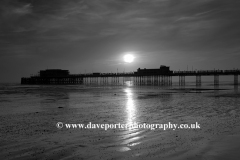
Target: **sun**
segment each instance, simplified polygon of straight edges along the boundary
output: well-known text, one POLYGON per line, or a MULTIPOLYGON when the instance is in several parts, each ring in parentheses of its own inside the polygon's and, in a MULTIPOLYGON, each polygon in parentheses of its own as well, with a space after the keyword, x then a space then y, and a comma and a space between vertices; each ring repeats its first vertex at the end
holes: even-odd
POLYGON ((125 56, 124 54, 123 60, 124 58, 124 62, 130 63, 134 61, 134 56, 130 54, 126 54, 125 56))

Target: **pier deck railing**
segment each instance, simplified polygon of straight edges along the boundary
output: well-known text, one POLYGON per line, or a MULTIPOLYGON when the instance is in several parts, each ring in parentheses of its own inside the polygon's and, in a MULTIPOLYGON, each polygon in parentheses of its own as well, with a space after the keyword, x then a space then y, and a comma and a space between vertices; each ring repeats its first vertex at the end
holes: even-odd
POLYGON ((71 74, 71 76, 76 77, 125 77, 123 76, 127 77, 132 76, 130 77, 141 76, 150 76, 159 75, 176 76, 195 76, 199 75, 203 76, 220 75, 240 75, 240 70, 199 70, 195 71, 174 71, 170 73, 150 73, 140 74, 136 72, 132 72, 114 73, 102 73, 96 74, 92 73, 80 74, 71 74))

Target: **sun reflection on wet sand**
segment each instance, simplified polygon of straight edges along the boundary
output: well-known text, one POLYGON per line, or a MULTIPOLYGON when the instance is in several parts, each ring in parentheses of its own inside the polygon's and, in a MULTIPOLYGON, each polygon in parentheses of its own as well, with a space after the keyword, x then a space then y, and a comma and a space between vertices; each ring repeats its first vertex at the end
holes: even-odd
POLYGON ((123 91, 126 93, 127 99, 126 107, 127 117, 126 123, 128 124, 132 124, 136 122, 136 107, 134 103, 133 96, 133 94, 131 88, 128 88, 123 91))
MULTIPOLYGON (((140 139, 143 137, 138 135, 142 133, 142 131, 140 131, 136 128, 128 128, 127 130, 123 131, 120 140, 121 138, 121 142, 120 144, 121 146, 118 151, 120 152, 124 152, 132 150, 132 147, 134 147, 139 144, 141 144, 140 139)), ((126 104, 125 108, 126 114, 126 118, 125 123, 128 124, 132 124, 137 123, 137 119, 136 114, 137 116, 137 110, 134 98, 134 93, 131 88, 126 88, 124 90, 126 97, 126 104)))

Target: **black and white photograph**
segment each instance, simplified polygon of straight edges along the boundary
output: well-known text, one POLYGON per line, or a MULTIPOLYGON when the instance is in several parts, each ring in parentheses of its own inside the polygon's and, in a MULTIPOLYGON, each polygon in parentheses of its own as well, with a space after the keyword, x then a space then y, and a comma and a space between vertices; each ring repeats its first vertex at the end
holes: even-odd
POLYGON ((240 89, 239 85, 240 65, 240 0, 235 0, 0 0, 0 160, 240 160, 240 89))

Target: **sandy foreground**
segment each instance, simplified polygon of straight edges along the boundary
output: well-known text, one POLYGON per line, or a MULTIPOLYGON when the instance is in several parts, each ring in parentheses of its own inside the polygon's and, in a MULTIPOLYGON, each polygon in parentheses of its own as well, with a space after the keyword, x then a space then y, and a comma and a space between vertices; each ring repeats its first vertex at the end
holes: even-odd
MULTIPOLYGON (((229 119, 227 123, 214 119, 203 119, 198 123, 202 123, 203 129, 197 130, 152 130, 144 129, 122 130, 111 129, 106 131, 99 129, 68 129, 64 128, 60 129, 56 129, 56 122, 67 120, 68 122, 76 122, 80 120, 84 113, 75 108, 53 108, 51 111, 31 110, 31 112, 6 114, 0 116, 1 125, 0 142, 0 159, 157 159, 182 160, 186 159, 201 160, 238 160, 240 156, 240 128, 235 125, 239 122, 239 118, 235 115, 229 119), (209 125, 210 120, 214 122, 209 125)), ((90 114, 85 120, 85 124, 91 120, 98 120, 100 115, 90 114)), ((187 117, 182 121, 187 122, 195 122, 194 118, 187 117)))

